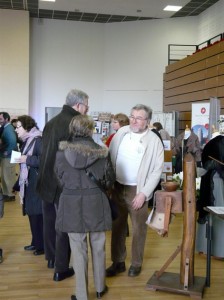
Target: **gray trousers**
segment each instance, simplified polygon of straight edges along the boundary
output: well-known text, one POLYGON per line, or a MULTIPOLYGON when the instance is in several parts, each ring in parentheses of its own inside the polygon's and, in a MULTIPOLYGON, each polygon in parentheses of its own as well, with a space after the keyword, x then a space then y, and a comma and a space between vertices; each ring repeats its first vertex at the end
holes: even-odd
POLYGON ((134 210, 132 207, 132 201, 136 195, 136 186, 131 186, 123 185, 117 182, 116 182, 113 190, 112 197, 116 204, 118 209, 118 218, 113 222, 112 229, 111 252, 111 258, 114 263, 120 262, 124 262, 126 258, 127 254, 126 248, 127 226, 128 215, 129 213, 132 225, 132 235, 131 258, 131 265, 135 267, 141 266, 143 261, 144 251, 147 229, 146 221, 148 216, 148 202, 145 202, 143 206, 138 210, 134 210))
POLYGON ((73 267, 75 271, 76 289, 75 294, 78 300, 88 300, 88 247, 87 238, 89 234, 89 242, 91 251, 93 267, 94 282, 97 293, 103 291, 105 287, 105 262, 106 258, 105 253, 105 245, 106 237, 105 232, 91 232, 89 233, 69 233, 69 238, 72 255, 73 267))
POLYGON ((10 158, 0 158, 1 176, 1 181, 2 191, 3 195, 10 196, 14 196, 14 194, 12 192, 13 187, 16 181, 16 169, 15 164, 10 163, 10 158))

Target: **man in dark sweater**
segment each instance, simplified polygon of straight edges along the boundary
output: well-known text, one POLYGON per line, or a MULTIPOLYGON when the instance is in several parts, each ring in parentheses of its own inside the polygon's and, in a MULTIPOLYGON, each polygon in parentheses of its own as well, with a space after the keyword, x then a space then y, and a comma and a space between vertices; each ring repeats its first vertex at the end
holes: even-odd
POLYGON ((1 184, 4 201, 10 201, 15 200, 15 196, 12 191, 16 180, 16 173, 15 164, 11 164, 10 162, 12 150, 18 151, 17 146, 17 141, 16 134, 14 128, 10 123, 10 115, 6 112, 0 112, 0 125, 2 129, 1 135, 0 146, 0 155, 1 177, 1 184))
POLYGON ((69 92, 66 98, 66 101, 61 112, 47 123, 46 124, 43 131, 42 144, 42 151, 37 186, 37 190, 43 200, 44 241, 45 247, 45 256, 48 261, 48 268, 55 268, 55 271, 53 279, 56 281, 60 281, 73 275, 75 271, 71 268, 69 268, 70 254, 70 249, 68 235, 55 229, 55 223, 59 199, 61 190, 54 172, 54 168, 55 158, 59 142, 63 140, 67 140, 69 135, 69 124, 73 117, 80 114, 86 114, 88 110, 88 95, 82 91, 74 89, 69 92))

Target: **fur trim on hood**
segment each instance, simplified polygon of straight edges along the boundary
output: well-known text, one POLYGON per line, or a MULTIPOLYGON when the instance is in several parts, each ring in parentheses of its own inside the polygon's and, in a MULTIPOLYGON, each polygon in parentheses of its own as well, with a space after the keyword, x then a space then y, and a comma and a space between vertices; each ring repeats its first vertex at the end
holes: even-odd
POLYGON ((59 150, 64 151, 65 156, 70 165, 79 169, 86 168, 97 160, 102 158, 106 158, 108 155, 108 149, 107 147, 103 147, 95 143, 93 139, 91 138, 78 138, 73 142, 63 141, 59 143, 59 150))
POLYGON ((67 149, 71 151, 74 151, 84 155, 84 156, 95 155, 93 156, 98 156, 98 158, 104 158, 108 156, 108 148, 106 147, 102 147, 97 144, 92 140, 92 141, 84 139, 80 140, 78 138, 76 143, 76 141, 73 143, 65 141, 61 141, 59 144, 59 150, 61 150, 63 151, 67 149))

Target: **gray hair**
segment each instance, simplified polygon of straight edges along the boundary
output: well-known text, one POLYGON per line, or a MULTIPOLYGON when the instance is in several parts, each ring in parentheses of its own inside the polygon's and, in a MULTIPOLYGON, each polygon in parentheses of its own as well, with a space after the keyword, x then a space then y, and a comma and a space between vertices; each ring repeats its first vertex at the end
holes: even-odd
POLYGON ((149 122, 151 120, 152 116, 152 109, 148 106, 142 104, 138 104, 136 105, 133 107, 132 107, 131 111, 136 110, 144 110, 146 114, 146 118, 149 122))
POLYGON ((85 101, 88 100, 89 96, 84 92, 80 90, 76 89, 72 89, 68 94, 66 97, 66 104, 71 107, 72 107, 77 104, 79 103, 84 104, 85 104, 85 101))

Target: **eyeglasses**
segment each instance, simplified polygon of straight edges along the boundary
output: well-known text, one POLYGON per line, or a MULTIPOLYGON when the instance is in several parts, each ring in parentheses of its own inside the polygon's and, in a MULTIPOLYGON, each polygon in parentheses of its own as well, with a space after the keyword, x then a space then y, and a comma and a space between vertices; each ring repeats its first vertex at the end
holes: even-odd
POLYGON ((83 103, 78 103, 82 105, 84 105, 88 110, 89 106, 83 103))
POLYGON ((22 127, 22 125, 18 125, 17 124, 16 129, 20 129, 18 128, 22 127))
POLYGON ((134 121, 139 122, 147 120, 147 118, 138 117, 130 116, 129 117, 130 121, 134 121))

